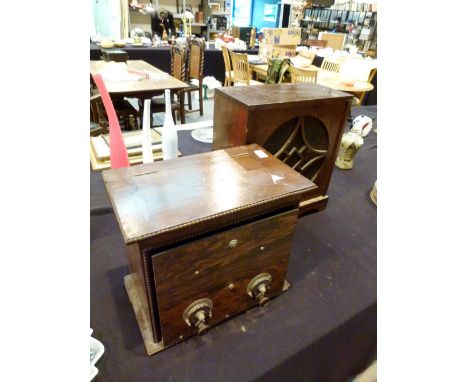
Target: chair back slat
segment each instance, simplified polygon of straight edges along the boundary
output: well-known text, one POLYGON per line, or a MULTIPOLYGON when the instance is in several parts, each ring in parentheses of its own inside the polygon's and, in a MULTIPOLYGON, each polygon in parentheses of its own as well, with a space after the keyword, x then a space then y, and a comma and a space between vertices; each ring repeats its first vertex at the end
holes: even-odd
POLYGON ((245 53, 238 53, 230 52, 231 59, 232 63, 233 77, 232 81, 237 82, 244 83, 248 85, 250 84, 250 71, 248 59, 248 55, 245 53))
POLYGON ((340 69, 340 64, 336 62, 334 62, 326 58, 322 61, 321 68, 322 69, 335 72, 338 73, 340 69))
POLYGON ((185 81, 186 73, 186 65, 185 67, 186 59, 186 50, 184 46, 180 44, 174 44, 171 48, 171 75, 177 79, 181 81, 185 81))
POLYGON ((227 47, 223 45, 222 47, 222 51, 225 68, 225 71, 229 71, 232 70, 231 65, 229 54, 229 51, 227 47))
POLYGON ((225 68, 225 81, 224 85, 226 86, 230 86, 232 81, 231 76, 232 67, 228 48, 224 45, 221 47, 222 51, 225 68))
POLYGON ((203 77, 204 55, 205 44, 204 39, 200 38, 190 39, 188 53, 188 80, 192 79, 192 78, 196 79, 200 81, 203 77))
POLYGON ((317 71, 315 70, 306 70, 294 67, 292 64, 289 68, 291 76, 291 83, 316 83, 317 81, 317 71))

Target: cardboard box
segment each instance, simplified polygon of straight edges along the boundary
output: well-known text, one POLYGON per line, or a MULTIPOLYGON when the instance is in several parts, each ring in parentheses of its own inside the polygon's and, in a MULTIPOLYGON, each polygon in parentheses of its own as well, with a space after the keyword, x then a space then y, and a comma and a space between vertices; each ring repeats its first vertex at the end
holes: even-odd
POLYGON ((264 36, 265 44, 269 45, 280 46, 284 46, 299 45, 301 42, 301 28, 264 28, 263 32, 264 36))
POLYGON ((259 55, 265 59, 271 58, 286 57, 292 57, 296 55, 296 45, 288 46, 275 46, 267 44, 260 44, 259 49, 259 55))

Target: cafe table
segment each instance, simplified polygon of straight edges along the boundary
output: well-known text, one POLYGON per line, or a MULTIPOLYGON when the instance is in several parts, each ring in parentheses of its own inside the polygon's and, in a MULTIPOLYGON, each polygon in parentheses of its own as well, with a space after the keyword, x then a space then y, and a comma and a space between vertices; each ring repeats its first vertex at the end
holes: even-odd
POLYGON ((256 79, 266 79, 268 66, 267 64, 257 64, 249 61, 253 60, 254 62, 258 60, 260 56, 256 55, 248 55, 249 62, 249 66, 251 70, 251 72, 255 73, 256 79))
POLYGON ((374 86, 370 82, 364 81, 345 82, 340 78, 339 73, 334 72, 322 69, 317 67, 311 66, 311 68, 315 68, 317 71, 317 83, 324 86, 337 90, 344 91, 356 95, 357 93, 366 92, 373 90, 374 86))
MULTIPOLYGON (((184 100, 180 92, 181 90, 189 87, 189 85, 179 80, 142 60, 129 60, 126 62, 129 73, 137 73, 141 75, 139 80, 132 80, 116 81, 103 78, 105 85, 109 93, 112 98, 137 98, 142 100, 150 98, 164 93, 164 89, 168 89, 178 94, 179 100, 184 100)), ((99 73, 104 69, 108 62, 100 60, 98 61, 90 61, 90 73, 95 74, 99 73)), ((184 123, 184 103, 180 102, 179 109, 182 123, 184 123)))
MULTIPOLYGON (((358 93, 371 91, 375 88, 371 83, 364 81, 356 81, 353 83, 344 83, 340 78, 338 73, 322 69, 312 65, 311 66, 302 68, 300 69, 307 70, 317 70, 317 84, 325 86, 333 89, 347 92, 352 94, 356 96, 358 93)), ((250 64, 251 71, 256 73, 256 75, 262 78, 266 78, 268 68, 268 64, 250 64)))

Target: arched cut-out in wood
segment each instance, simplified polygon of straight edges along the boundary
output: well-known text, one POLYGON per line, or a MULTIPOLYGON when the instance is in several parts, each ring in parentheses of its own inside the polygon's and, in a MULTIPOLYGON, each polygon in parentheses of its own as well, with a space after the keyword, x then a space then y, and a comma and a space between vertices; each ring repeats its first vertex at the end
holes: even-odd
POLYGON ((292 119, 282 124, 272 133, 263 146, 271 153, 279 159, 309 179, 314 181, 320 172, 320 169, 326 158, 329 147, 329 139, 327 129, 325 125, 318 118, 310 116, 301 116, 292 119))

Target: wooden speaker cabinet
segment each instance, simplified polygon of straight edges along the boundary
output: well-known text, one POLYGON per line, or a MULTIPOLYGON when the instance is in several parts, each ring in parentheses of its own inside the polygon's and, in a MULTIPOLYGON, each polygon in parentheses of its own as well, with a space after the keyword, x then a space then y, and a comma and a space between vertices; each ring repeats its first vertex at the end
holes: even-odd
POLYGON ((148 355, 153 354, 197 334, 205 334, 210 327, 257 305, 264 305, 271 298, 281 293, 288 285, 285 279, 301 194, 316 189, 314 184, 257 145, 250 145, 184 157, 177 159, 105 171, 103 177, 128 250, 130 273, 124 280, 142 335, 148 355))
POLYGON ((221 149, 255 143, 260 145, 282 161, 314 182, 319 187, 312 192, 303 195, 300 208, 300 213, 314 212, 325 208, 328 200, 327 191, 330 181, 341 138, 352 100, 352 95, 315 84, 275 84, 259 86, 216 88, 214 100, 214 117, 213 150, 221 149))

